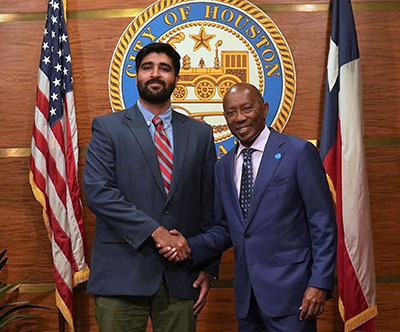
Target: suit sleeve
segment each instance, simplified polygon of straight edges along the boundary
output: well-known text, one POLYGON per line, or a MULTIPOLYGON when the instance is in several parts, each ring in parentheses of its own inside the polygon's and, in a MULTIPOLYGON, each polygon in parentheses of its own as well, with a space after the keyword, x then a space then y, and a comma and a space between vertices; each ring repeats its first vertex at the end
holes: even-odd
POLYGON ((307 143, 300 155, 297 166, 297 177, 299 180, 299 189, 303 199, 306 213, 308 219, 310 232, 312 243, 312 252, 313 262, 311 275, 308 286, 320 288, 328 290, 333 290, 333 282, 336 257, 337 233, 336 222, 332 198, 326 178, 326 175, 317 150, 311 143, 307 143))
POLYGON ((137 208, 132 202, 127 199, 117 186, 115 173, 116 169, 115 147, 110 134, 103 122, 103 118, 95 118, 92 124, 92 137, 88 148, 83 176, 84 189, 88 207, 101 221, 106 223, 106 227, 110 227, 127 241, 127 243, 136 249, 147 239, 158 226, 160 226, 158 222, 137 208))
POLYGON ((201 187, 201 221, 202 219, 201 229, 203 232, 210 228, 214 223, 214 215, 213 211, 214 201, 214 169, 216 161, 216 155, 215 148, 212 131, 210 126, 208 134, 207 146, 205 158, 203 161, 201 176, 202 176, 201 187))
POLYGON ((215 168, 215 171, 214 211, 215 224, 204 233, 188 239, 191 250, 192 260, 193 266, 198 266, 217 259, 219 263, 220 257, 225 250, 232 246, 230 237, 228 224, 223 206, 218 175, 217 176, 218 162, 215 168))
MULTIPOLYGON (((202 170, 201 206, 202 220, 201 230, 204 232, 210 228, 214 223, 214 215, 213 211, 214 201, 214 169, 216 161, 216 155, 212 129, 210 128, 208 136, 208 143, 207 148, 206 157, 203 163, 202 170)), ((206 272, 215 277, 218 276, 220 260, 220 255, 214 258, 216 259, 211 260, 202 266, 202 270, 206 272)))

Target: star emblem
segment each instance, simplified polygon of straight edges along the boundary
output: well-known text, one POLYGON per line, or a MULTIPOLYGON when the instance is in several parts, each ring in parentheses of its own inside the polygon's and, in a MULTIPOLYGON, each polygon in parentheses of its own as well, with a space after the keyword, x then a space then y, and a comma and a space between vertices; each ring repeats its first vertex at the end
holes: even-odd
POLYGON ((205 31, 204 27, 201 27, 201 28, 198 35, 189 35, 189 37, 193 39, 196 42, 194 48, 193 47, 193 52, 197 51, 199 48, 203 47, 207 49, 208 51, 212 51, 211 50, 209 43, 216 35, 214 34, 207 34, 205 31))
POLYGON ((43 60, 41 61, 44 62, 46 64, 50 63, 51 61, 50 60, 50 56, 45 56, 43 60))
POLYGON ((58 93, 57 95, 54 91, 53 93, 50 98, 51 98, 53 102, 56 100, 58 100, 58 93))
POLYGON ((60 41, 65 42, 66 42, 68 37, 64 34, 60 37, 60 41))
POLYGON ((61 86, 61 80, 57 78, 55 78, 53 82, 51 83, 53 83, 55 87, 60 86, 61 86))

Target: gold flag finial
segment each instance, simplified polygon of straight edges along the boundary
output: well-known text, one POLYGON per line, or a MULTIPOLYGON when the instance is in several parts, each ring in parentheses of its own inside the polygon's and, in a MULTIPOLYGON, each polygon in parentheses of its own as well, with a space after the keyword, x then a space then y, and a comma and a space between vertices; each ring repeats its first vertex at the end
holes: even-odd
POLYGON ((62 0, 63 4, 64 18, 65 22, 67 22, 67 0, 62 0))

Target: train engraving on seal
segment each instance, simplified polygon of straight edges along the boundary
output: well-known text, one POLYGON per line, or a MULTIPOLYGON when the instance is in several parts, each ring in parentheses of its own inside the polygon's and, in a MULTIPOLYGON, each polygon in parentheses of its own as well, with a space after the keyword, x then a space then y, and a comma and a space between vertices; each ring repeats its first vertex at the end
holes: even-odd
POLYGON ((266 13, 247 1, 228 0, 212 1, 161 0, 149 6, 130 23, 122 35, 115 49, 110 68, 109 83, 110 100, 113 111, 119 111, 132 106, 138 98, 136 86, 135 59, 137 52, 147 44, 153 42, 162 42, 171 44, 181 56, 181 65, 180 78, 171 98, 173 108, 177 111, 212 125, 216 149, 219 157, 227 153, 235 144, 234 138, 230 132, 223 116, 222 100, 225 93, 234 83, 247 82, 256 86, 269 104, 269 111, 266 121, 268 125, 281 132, 289 119, 294 103, 296 88, 296 79, 294 61, 287 42, 278 28, 266 13))

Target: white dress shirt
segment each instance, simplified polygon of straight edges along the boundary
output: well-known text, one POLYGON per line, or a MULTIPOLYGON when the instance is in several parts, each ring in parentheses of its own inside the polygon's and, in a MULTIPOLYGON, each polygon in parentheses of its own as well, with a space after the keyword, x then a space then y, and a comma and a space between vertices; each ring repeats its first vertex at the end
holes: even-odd
MULTIPOLYGON (((256 150, 252 154, 253 179, 253 184, 257 177, 258 171, 264 151, 266 145, 270 134, 270 129, 266 126, 249 148, 256 150)), ((241 179, 243 160, 243 156, 242 151, 247 148, 240 143, 236 152, 234 168, 234 179, 235 185, 237 192, 238 198, 240 194, 241 179)))

